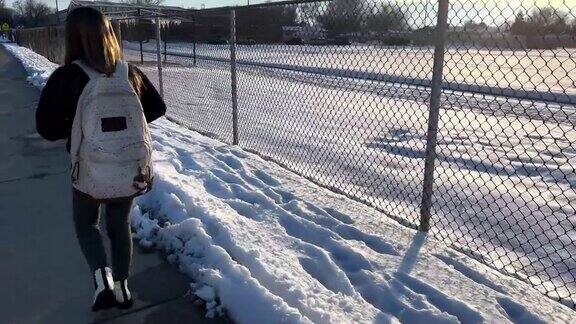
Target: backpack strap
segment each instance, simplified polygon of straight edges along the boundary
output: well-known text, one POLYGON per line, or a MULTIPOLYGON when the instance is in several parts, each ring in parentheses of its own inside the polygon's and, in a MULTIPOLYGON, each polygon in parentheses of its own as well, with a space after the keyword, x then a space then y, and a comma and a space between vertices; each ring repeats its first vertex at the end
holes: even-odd
POLYGON ((116 69, 113 76, 127 80, 130 80, 129 73, 129 67, 128 63, 122 60, 118 60, 116 64, 116 69))
POLYGON ((94 79, 99 78, 103 76, 103 74, 95 70, 91 67, 85 63, 81 60, 77 60, 72 63, 80 67, 88 76, 91 80, 94 79))

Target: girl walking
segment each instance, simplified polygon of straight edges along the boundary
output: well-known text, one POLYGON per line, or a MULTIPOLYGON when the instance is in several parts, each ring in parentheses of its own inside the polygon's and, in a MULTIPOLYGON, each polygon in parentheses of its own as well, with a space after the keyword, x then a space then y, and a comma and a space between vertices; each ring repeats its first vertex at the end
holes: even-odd
POLYGON ((132 252, 132 242, 129 217, 133 198, 151 190, 153 176, 151 139, 147 124, 164 115, 166 110, 165 103, 147 77, 137 68, 121 60, 121 50, 110 22, 102 13, 93 8, 81 7, 69 12, 66 24, 66 46, 65 65, 60 67, 52 74, 43 90, 36 113, 37 131, 44 138, 51 141, 68 139, 67 148, 71 155, 73 195, 72 200, 74 222, 78 242, 92 272, 95 289, 92 311, 96 311, 113 307, 128 308, 133 304, 127 282, 130 272, 132 252), (101 206, 106 218, 106 230, 111 242, 111 268, 108 263, 99 225, 101 206))

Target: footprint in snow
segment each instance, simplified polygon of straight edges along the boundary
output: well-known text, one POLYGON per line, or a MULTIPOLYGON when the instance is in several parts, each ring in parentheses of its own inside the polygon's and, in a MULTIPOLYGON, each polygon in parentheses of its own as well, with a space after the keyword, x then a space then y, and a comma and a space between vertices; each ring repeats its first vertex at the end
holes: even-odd
POLYGON ((544 324, 545 322, 537 316, 529 311, 523 306, 508 297, 500 297, 496 299, 502 308, 505 314, 513 323, 522 324, 544 324))
POLYGON ((233 149, 229 151, 231 153, 237 157, 240 158, 245 159, 243 158, 248 158, 249 156, 248 154, 242 151, 233 149))
POLYGON ((458 300, 454 299, 432 286, 407 274, 398 272, 394 275, 400 282, 413 291, 419 294, 424 295, 431 304, 438 309, 451 315, 456 316, 461 323, 485 323, 484 319, 478 311, 458 300))
POLYGON ((340 212, 332 208, 325 208, 324 211, 333 217, 342 222, 349 225, 354 224, 354 220, 348 215, 340 212))
POLYGON ((246 186, 246 182, 241 178, 235 174, 231 173, 232 172, 227 172, 221 169, 215 168, 214 168, 210 170, 212 174, 221 180, 229 184, 236 184, 244 186, 246 186))
POLYGON ((230 199, 235 197, 234 193, 233 193, 228 185, 221 180, 215 177, 204 180, 204 186, 206 191, 210 194, 218 198, 225 199, 230 199))
POLYGON ((196 162, 191 153, 187 152, 183 150, 178 150, 177 152, 183 168, 187 170, 201 171, 202 170, 202 166, 201 166, 196 162))
POLYGON ((285 203, 289 203, 295 200, 296 199, 295 195, 290 192, 284 190, 278 189, 272 189, 275 193, 282 197, 282 202, 285 203))
POLYGON ((262 219, 261 215, 254 206, 254 205, 241 201, 237 200, 227 200, 226 203, 240 215, 253 220, 257 221, 261 221, 262 219))
POLYGON ((226 154, 230 153, 230 150, 225 146, 219 146, 215 148, 215 150, 221 153, 226 154))
POLYGON ((310 203, 305 203, 305 209, 296 200, 284 205, 284 208, 296 215, 314 223, 318 226, 334 233, 341 237, 343 240, 358 241, 364 243, 368 248, 380 254, 385 254, 395 256, 401 255, 396 250, 393 245, 387 242, 378 236, 365 233, 353 226, 341 222, 333 217, 322 209, 310 203))
POLYGON ((221 154, 216 156, 217 159, 223 162, 231 168, 237 170, 243 169, 244 167, 243 163, 237 158, 233 155, 225 155, 221 154))
POLYGON ((255 172, 255 176, 263 182, 268 185, 274 187, 276 187, 280 185, 279 181, 278 181, 273 177, 264 171, 260 170, 258 170, 255 172))
POLYGON ((483 275, 479 272, 470 268, 464 264, 450 257, 438 254, 433 254, 433 256, 437 258, 447 265, 452 267, 452 268, 471 280, 477 283, 485 286, 493 290, 502 294, 506 294, 502 287, 499 286, 490 281, 483 275))
POLYGON ((355 292, 354 288, 343 271, 337 267, 326 252, 314 246, 308 246, 304 248, 306 256, 299 257, 299 262, 302 267, 309 275, 315 279, 326 288, 337 294, 340 293, 344 295, 352 296, 355 292))

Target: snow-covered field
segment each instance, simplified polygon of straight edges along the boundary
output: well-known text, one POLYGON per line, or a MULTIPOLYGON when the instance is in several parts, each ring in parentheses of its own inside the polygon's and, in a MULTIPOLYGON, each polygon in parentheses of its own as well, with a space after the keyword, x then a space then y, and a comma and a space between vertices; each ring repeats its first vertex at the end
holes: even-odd
MULTIPOLYGON (((509 88, 514 90, 552 92, 558 95, 567 94, 576 96, 576 76, 568 72, 576 69, 576 49, 513 51, 515 50, 482 49, 466 46, 449 47, 446 52, 444 80, 450 83, 455 83, 456 89, 461 90, 467 85, 483 86, 500 89, 509 88)), ((273 65, 288 68, 308 69, 333 74, 338 73, 358 78, 364 76, 384 75, 384 81, 400 77, 413 79, 410 83, 432 79, 432 74, 434 47, 395 47, 360 45, 348 46, 312 46, 308 45, 298 46, 260 44, 262 45, 237 45, 237 61, 247 65, 273 65)), ((196 44, 196 57, 213 60, 230 60, 229 45, 196 44)), ((189 43, 170 43, 166 46, 168 53, 178 56, 189 58, 193 55, 193 45, 189 43)), ((156 53, 155 39, 143 44, 144 51, 156 53)), ((139 50, 138 43, 124 41, 124 48, 132 50, 139 50)), ((574 103, 575 97, 570 101, 574 103)))
MULTIPOLYGON (((133 212, 133 227, 140 244, 166 250, 169 261, 175 263, 195 281, 194 288, 198 296, 207 301, 208 315, 212 316, 224 310, 235 320, 242 323, 315 322, 319 323, 382 322, 422 323, 426 322, 571 323, 575 312, 545 297, 525 283, 503 275, 448 248, 430 237, 399 225, 374 209, 317 186, 294 174, 243 150, 200 135, 162 119, 153 129, 157 176, 153 192, 139 200, 133 212)), ((22 61, 28 72, 47 76, 56 66, 28 50, 12 45, 5 46, 22 61)), ((172 111, 182 108, 172 98, 175 84, 167 84, 168 98, 172 111)), ((36 83, 40 88, 43 83, 38 76, 36 83)))
MULTIPOLYGON (((576 203, 576 107, 446 91, 441 112, 433 214, 433 233, 496 268, 529 281, 542 292, 571 304, 576 293, 576 203)), ((396 219, 417 225, 421 199, 426 141, 429 90, 425 88, 256 67, 240 66, 238 72, 240 145, 271 158, 324 185, 371 204, 396 219)), ((228 63, 199 59, 196 67, 191 66, 192 59, 168 55, 168 63, 164 70, 165 96, 170 105, 169 117, 194 129, 209 133, 230 142, 232 137, 230 76, 228 63)), ((142 67, 153 80, 157 80, 157 71, 151 63, 142 67)), ((210 47, 205 54, 217 57, 224 48, 210 47)), ((127 59, 138 60, 138 52, 126 49, 127 59)), ((155 54, 145 53, 146 62, 155 61, 155 54)), ((278 52, 269 54, 278 61, 278 52)), ((265 52, 254 56, 266 58, 265 52)))

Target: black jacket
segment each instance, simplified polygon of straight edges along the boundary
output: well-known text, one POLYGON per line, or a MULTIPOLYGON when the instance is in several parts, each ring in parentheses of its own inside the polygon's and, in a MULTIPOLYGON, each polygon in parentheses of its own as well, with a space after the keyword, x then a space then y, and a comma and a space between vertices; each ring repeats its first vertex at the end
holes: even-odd
MULTIPOLYGON (((78 102, 84 88, 89 81, 89 78, 83 70, 75 64, 59 67, 50 77, 42 92, 36 112, 36 127, 39 134, 47 140, 52 141, 64 139, 68 139, 67 148, 69 152, 70 149, 70 138, 71 130, 78 102)), ((143 106, 144 113, 147 121, 149 123, 164 115, 166 111, 166 106, 163 100, 148 78, 137 67, 129 65, 130 75, 136 74, 140 76, 142 83, 139 93, 140 100, 143 106)))

